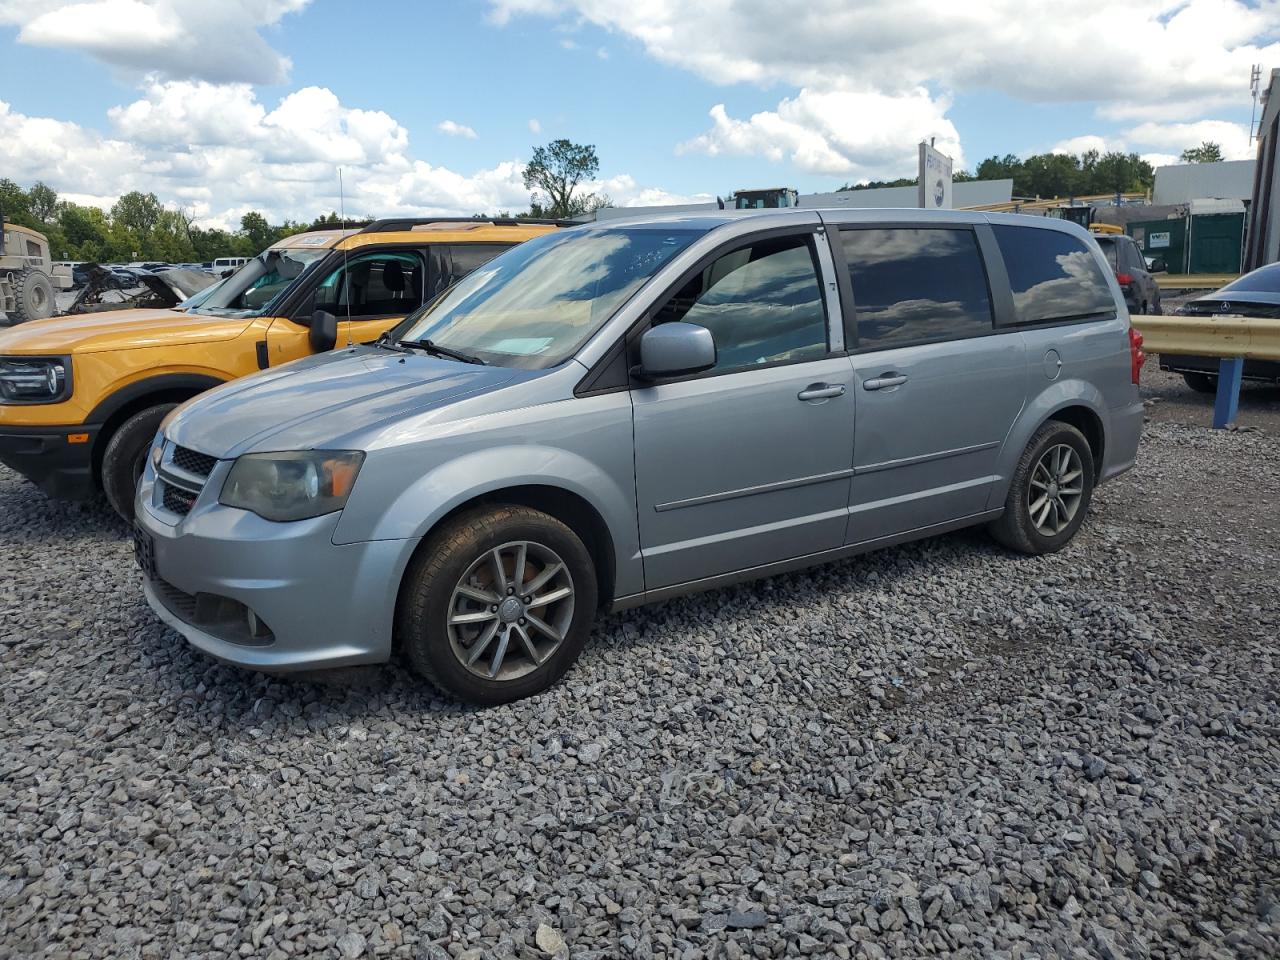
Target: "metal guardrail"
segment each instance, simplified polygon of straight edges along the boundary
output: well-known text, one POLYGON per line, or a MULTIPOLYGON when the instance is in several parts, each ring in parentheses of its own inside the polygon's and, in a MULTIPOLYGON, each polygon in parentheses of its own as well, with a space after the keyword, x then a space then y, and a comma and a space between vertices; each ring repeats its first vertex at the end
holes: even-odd
POLYGON ((1166 274, 1162 273, 1153 275, 1160 290, 1187 289, 1217 289, 1239 278, 1237 274, 1166 274))
POLYGON ((1280 361, 1280 318, 1261 318, 1219 314, 1200 316, 1159 316, 1143 315, 1131 317, 1131 325, 1143 335, 1143 350, 1161 354, 1220 357, 1213 427, 1219 430, 1230 426, 1237 416, 1244 360, 1251 359, 1280 361))

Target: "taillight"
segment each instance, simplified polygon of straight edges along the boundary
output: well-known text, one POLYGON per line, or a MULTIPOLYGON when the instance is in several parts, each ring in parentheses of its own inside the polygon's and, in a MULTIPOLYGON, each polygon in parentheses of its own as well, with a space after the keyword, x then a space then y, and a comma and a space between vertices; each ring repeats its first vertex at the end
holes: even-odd
POLYGON ((1118 283, 1123 286, 1128 286, 1133 284, 1134 280, 1133 276, 1127 273, 1122 272, 1118 272, 1116 276, 1118 283))
POLYGON ((1146 358, 1146 354, 1143 350, 1143 335, 1137 330, 1131 327, 1129 331, 1129 337, 1131 357, 1131 382, 1135 385, 1139 384, 1141 370, 1146 358))

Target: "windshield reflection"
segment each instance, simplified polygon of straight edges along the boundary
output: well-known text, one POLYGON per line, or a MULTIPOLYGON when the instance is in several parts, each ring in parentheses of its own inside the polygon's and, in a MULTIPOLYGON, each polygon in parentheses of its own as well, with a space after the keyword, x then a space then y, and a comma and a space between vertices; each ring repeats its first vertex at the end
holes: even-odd
POLYGON ((686 229, 663 229, 650 227, 580 228, 546 235, 523 243, 481 267, 409 318, 396 331, 397 339, 431 342, 500 365, 531 368, 550 367, 570 357, 621 305, 661 267, 698 237, 702 231, 686 229))

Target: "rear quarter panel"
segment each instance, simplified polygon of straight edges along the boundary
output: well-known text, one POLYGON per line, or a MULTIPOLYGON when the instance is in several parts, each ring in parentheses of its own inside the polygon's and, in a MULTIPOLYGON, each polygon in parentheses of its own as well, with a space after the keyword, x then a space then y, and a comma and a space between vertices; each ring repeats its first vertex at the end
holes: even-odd
POLYGON ((1086 407, 1101 424, 1104 448, 1099 473, 1104 479, 1131 465, 1136 457, 1138 437, 1133 425, 1135 407, 1140 427, 1141 405, 1137 387, 1131 381, 1128 315, 1123 311, 1116 319, 1025 329, 1021 332, 1026 344, 1028 388, 1027 402, 1002 451, 999 474, 1003 479, 993 492, 989 507, 996 508, 1005 501, 1012 472, 1036 429, 1056 413, 1072 406, 1086 407), (1063 362, 1058 369, 1055 355, 1063 362))

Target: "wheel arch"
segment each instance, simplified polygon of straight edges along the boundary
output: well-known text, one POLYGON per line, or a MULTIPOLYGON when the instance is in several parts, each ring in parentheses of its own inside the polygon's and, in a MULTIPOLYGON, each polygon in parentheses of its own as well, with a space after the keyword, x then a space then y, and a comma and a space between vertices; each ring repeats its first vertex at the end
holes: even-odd
POLYGON ((994 487, 987 505, 991 509, 1004 504, 1013 474, 1019 460, 1034 434, 1047 422, 1055 420, 1072 425, 1081 431, 1088 442, 1095 461, 1095 483, 1103 474, 1109 427, 1109 419, 1104 398, 1096 386, 1087 381, 1073 379, 1056 382, 1030 400, 1009 432, 1002 449, 998 467, 999 480, 994 487))
POLYGON ((1102 420, 1092 408, 1082 403, 1077 403, 1058 408, 1042 422, 1054 420, 1066 423, 1078 429, 1087 439, 1094 462, 1094 483, 1101 477, 1106 444, 1106 435, 1102 420))
POLYGON ((402 571, 397 591, 397 608, 406 586, 405 579, 417 556, 428 548, 433 535, 462 514, 483 506, 516 505, 538 510, 553 517, 571 529, 585 544, 592 559, 597 577, 599 605, 603 610, 613 598, 616 576, 615 545, 608 526, 599 510, 584 497, 563 487, 548 484, 528 483, 487 490, 459 503, 440 516, 418 543, 402 571))
POLYGON ((96 481, 100 483, 101 464, 106 445, 119 427, 132 416, 152 406, 167 403, 180 403, 228 381, 205 375, 182 373, 157 376, 133 382, 116 391, 98 404, 86 419, 87 424, 101 424, 94 443, 92 471, 96 481))

